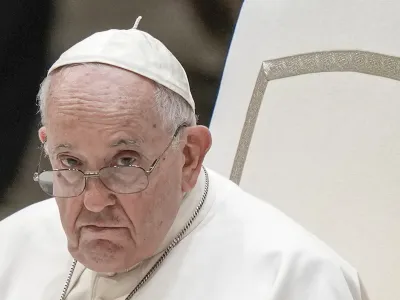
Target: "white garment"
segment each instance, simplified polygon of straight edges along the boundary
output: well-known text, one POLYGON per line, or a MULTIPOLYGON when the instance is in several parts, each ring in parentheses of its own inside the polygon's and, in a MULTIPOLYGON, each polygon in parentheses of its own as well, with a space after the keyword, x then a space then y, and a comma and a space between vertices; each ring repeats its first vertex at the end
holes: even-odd
MULTIPOLYGON (((246 193, 233 183, 210 170, 210 188, 204 211, 192 230, 170 254, 155 274, 133 298, 143 300, 214 300, 240 300, 244 299, 259 300, 364 300, 357 272, 330 249, 283 214, 266 203, 246 193)), ((61 226, 55 201, 51 199, 27 208, 0 222, 0 300, 50 300, 59 299, 72 261, 67 249, 65 236, 61 226)), ((85 299, 121 300, 132 289, 146 267, 140 265, 128 273, 109 277, 91 272, 78 264, 67 300, 85 299)), ((199 180, 194 191, 189 194, 184 203, 199 202, 203 189, 203 180, 199 180)), ((166 244, 182 220, 188 213, 179 211, 178 217, 165 241, 166 244)))

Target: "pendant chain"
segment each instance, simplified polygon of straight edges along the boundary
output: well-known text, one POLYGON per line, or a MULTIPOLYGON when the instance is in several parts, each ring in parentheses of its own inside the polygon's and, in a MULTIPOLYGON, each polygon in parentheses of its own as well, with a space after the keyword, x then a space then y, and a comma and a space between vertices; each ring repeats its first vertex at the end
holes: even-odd
MULTIPOLYGON (((124 300, 130 300, 144 285, 154 274, 169 254, 174 247, 181 241, 185 234, 199 214, 203 206, 208 194, 209 184, 209 176, 207 170, 203 167, 205 175, 205 186, 203 194, 201 199, 194 212, 189 220, 184 227, 167 248, 166 248, 161 256, 155 263, 152 267, 130 293, 124 300)), ((66 300, 67 293, 75 268, 77 264, 77 260, 74 260, 73 262, 60 298, 60 300, 66 300)))

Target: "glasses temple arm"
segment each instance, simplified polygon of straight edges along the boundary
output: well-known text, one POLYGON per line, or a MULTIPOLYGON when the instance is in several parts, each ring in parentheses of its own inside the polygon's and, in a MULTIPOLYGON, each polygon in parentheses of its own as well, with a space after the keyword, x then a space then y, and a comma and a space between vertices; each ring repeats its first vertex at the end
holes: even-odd
POLYGON ((188 125, 184 123, 180 125, 179 125, 170 141, 165 149, 161 154, 152 164, 147 172, 148 174, 152 172, 152 171, 157 165, 161 159, 164 154, 165 154, 172 144, 175 139, 178 135, 181 129, 188 126, 188 125))

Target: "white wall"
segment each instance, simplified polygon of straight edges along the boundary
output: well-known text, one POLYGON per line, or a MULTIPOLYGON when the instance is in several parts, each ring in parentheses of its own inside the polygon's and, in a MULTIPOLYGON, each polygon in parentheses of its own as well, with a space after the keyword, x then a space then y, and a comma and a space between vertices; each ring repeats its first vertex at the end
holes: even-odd
MULTIPOLYGON (((359 270, 371 300, 400 300, 398 285, 400 281, 400 111, 400 81, 354 72, 329 72, 310 74, 273 80, 268 83, 259 113, 240 184, 245 189, 278 207, 322 239, 359 270)), ((343 0, 329 1, 315 0, 301 1, 285 0, 275 1, 247 0, 243 7, 232 44, 211 126, 214 139, 214 145, 205 163, 226 176, 230 174, 254 86, 262 61, 315 51, 356 50, 370 51, 400 58, 400 40, 398 36, 400 3, 393 1, 380 1, 343 0)), ((400 76, 400 66, 388 64, 383 69, 391 69, 389 73, 400 76)), ((371 65, 375 61, 363 61, 371 65)))

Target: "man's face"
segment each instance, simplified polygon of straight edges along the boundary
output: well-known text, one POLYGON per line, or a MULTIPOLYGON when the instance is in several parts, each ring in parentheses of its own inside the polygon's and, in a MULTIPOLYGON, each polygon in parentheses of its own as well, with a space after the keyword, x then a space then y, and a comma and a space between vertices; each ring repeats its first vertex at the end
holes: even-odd
MULTIPOLYGON (((107 166, 139 165, 146 169, 163 151, 173 137, 162 126, 159 115, 155 112, 154 87, 150 81, 124 70, 106 66, 85 65, 71 67, 53 76, 48 101, 46 127, 41 129, 40 134, 46 136, 50 160, 54 169, 67 168, 79 169, 85 172, 98 170, 107 166)), ((90 269, 101 272, 121 272, 154 253, 169 229, 179 208, 183 196, 182 177, 182 170, 185 164, 185 156, 181 147, 175 150, 170 148, 163 156, 158 166, 149 177, 149 185, 144 191, 133 194, 117 194, 107 189, 98 178, 89 178, 83 193, 76 197, 57 199, 62 224, 68 239, 68 246, 72 255, 90 269)))

